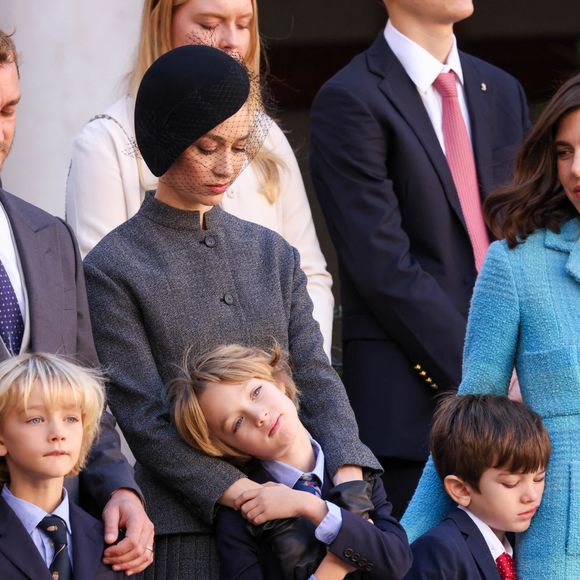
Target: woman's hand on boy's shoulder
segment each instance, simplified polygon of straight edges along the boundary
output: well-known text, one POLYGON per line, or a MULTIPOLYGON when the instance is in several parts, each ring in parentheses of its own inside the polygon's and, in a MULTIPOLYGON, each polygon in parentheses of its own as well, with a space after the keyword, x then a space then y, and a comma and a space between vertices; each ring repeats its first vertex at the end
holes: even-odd
POLYGON ((328 509, 325 502, 315 495, 307 492, 292 489, 282 484, 268 482, 256 489, 246 491, 239 497, 242 502, 240 510, 245 518, 254 525, 260 525, 269 520, 293 517, 305 517, 318 526, 327 513, 328 509))

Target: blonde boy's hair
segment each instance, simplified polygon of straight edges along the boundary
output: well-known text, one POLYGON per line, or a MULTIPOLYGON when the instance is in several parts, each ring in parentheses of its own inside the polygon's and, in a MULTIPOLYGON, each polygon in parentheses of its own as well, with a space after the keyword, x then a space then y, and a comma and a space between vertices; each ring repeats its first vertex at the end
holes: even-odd
POLYGON ((206 389, 217 383, 240 383, 255 378, 266 380, 283 387, 286 394, 298 408, 298 394, 286 356, 282 352, 279 345, 275 344, 271 352, 254 347, 247 347, 236 344, 219 346, 200 356, 194 356, 190 348, 186 353, 182 370, 183 376, 170 382, 167 387, 173 420, 182 439, 192 447, 214 457, 224 457, 237 462, 248 461, 250 457, 222 442, 210 432, 206 419, 200 405, 199 399, 206 389))
MULTIPOLYGON (((56 355, 40 353, 26 353, 8 359, 0 364, 0 431, 7 413, 17 409, 26 411, 31 392, 36 385, 40 387, 45 404, 49 409, 54 408, 63 403, 72 401, 80 407, 83 424, 83 437, 79 459, 68 476, 77 474, 85 464, 88 453, 99 431, 99 425, 105 402, 105 394, 102 380, 96 371, 83 368, 56 355)), ((9 482, 9 475, 5 457, 0 457, 0 483, 9 482)))

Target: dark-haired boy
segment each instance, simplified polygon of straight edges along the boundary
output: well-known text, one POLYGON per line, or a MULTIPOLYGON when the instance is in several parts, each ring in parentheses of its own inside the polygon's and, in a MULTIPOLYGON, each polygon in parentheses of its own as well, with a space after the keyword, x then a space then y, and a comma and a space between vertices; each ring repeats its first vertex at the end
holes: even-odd
POLYGON ((437 409, 430 437, 430 448, 435 466, 447 493, 457 506, 449 512, 443 522, 420 537, 412 545, 414 563, 405 580, 423 579, 492 580, 516 579, 513 551, 505 532, 522 532, 528 529, 542 499, 546 468, 551 450, 549 436, 539 416, 522 404, 503 397, 465 395, 446 398, 437 409))

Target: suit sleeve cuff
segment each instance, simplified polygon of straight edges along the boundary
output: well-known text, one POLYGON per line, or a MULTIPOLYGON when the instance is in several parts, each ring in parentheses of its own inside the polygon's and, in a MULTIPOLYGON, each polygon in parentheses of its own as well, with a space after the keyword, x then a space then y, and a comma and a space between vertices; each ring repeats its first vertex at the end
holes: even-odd
POLYGON ((328 512, 315 530, 315 536, 318 540, 327 545, 333 542, 338 535, 342 526, 342 514, 340 508, 336 505, 326 500, 326 505, 328 509, 328 512))

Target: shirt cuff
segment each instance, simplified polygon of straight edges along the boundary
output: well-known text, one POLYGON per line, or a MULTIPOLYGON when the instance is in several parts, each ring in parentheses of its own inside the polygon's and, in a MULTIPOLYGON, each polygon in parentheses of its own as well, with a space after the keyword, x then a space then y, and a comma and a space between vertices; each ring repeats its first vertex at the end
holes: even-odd
POLYGON ((328 512, 315 530, 315 537, 320 541, 327 545, 331 544, 337 537, 342 525, 342 516, 340 508, 336 505, 326 500, 326 505, 328 509, 328 512))

